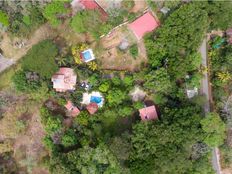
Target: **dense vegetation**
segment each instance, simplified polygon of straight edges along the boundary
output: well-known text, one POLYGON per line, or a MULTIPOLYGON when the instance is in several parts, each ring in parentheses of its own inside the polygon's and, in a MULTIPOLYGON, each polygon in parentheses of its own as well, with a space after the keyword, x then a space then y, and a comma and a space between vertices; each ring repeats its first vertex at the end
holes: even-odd
MULTIPOLYGON (((175 2, 165 2, 166 6, 171 8, 170 12, 162 18, 162 25, 155 31, 144 38, 149 63, 138 72, 125 72, 105 71, 99 68, 99 61, 93 61, 86 64, 81 61, 80 52, 90 47, 89 43, 62 46, 54 40, 45 40, 33 46, 22 59, 19 63, 21 67, 14 75, 12 79, 15 90, 28 95, 31 101, 37 101, 40 108, 41 121, 46 134, 43 143, 48 152, 42 160, 43 165, 47 167, 51 173, 64 174, 87 174, 91 173, 98 174, 150 174, 154 173, 167 174, 210 174, 214 172, 211 166, 211 153, 212 148, 223 145, 226 137, 225 118, 220 119, 225 91, 230 95, 231 47, 224 42, 219 49, 210 48, 210 53, 212 80, 216 102, 215 113, 210 113, 205 116, 202 107, 205 101, 203 96, 198 96, 188 99, 186 95, 186 87, 192 88, 199 87, 202 76, 200 67, 201 63, 201 57, 197 51, 208 30, 215 29, 225 29, 229 27, 231 21, 227 15, 232 7, 225 3, 213 1, 207 2, 196 2, 184 3, 177 1, 175 2), (73 68, 77 76, 77 90, 72 92, 56 93, 52 87, 50 80, 51 76, 62 66, 73 68), (104 98, 104 106, 93 115, 89 114, 81 103, 82 95, 87 90, 80 85, 88 82, 89 88, 86 92, 100 91, 104 98), (159 120, 142 122, 139 117, 138 109, 144 108, 144 104, 149 105, 155 105, 159 115, 159 120), (67 115, 67 111, 64 106, 68 99, 82 111, 77 117, 72 118, 67 115), (130 93, 137 87, 147 94, 142 99, 132 100, 130 93), (222 14, 223 20, 219 19, 220 10, 226 10, 222 14)), ((32 3, 26 8, 25 15, 22 9, 17 10, 18 16, 11 10, 0 13, 5 18, 0 18, 0 22, 9 27, 8 31, 19 36, 25 36, 46 21, 55 29, 61 24, 65 24, 78 34, 88 33, 98 40, 101 35, 106 33, 115 26, 127 20, 132 21, 137 14, 130 12, 135 3, 125 0, 120 7, 108 9, 108 19, 102 19, 102 15, 99 11, 89 10, 78 11, 73 17, 71 13, 71 9, 67 2, 52 1, 51 3, 38 3, 38 7, 32 3), (25 28, 30 29, 24 33, 25 28), (5 21, 9 20, 9 24, 5 21)), ((137 45, 131 45, 127 50, 136 60, 139 53, 137 45)), ((156 8, 156 2, 148 1, 152 8, 156 8)), ((11 7, 10 3, 4 3, 4 7, 11 7)), ((218 37, 209 44, 214 45, 218 37)), ((231 161, 228 154, 226 160, 231 161)), ((226 145, 224 151, 229 150, 226 145)))

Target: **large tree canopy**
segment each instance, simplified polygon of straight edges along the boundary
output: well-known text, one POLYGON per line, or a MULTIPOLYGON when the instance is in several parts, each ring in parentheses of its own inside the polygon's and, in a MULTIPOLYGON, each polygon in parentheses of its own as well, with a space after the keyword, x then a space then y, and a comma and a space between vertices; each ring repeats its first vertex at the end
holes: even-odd
POLYGON ((232 17, 231 19, 232 13, 232 2, 230 1, 222 1, 210 0, 207 5, 206 8, 206 9, 208 12, 209 18, 211 23, 210 24, 210 29, 220 29, 224 30, 228 28, 228 27, 232 27, 232 17))
POLYGON ((61 1, 54 1, 52 2, 45 7, 43 14, 46 19, 50 22, 53 27, 57 26, 61 23, 61 19, 67 14, 69 10, 66 8, 65 7, 65 3, 67 2, 61 1))
POLYGON ((182 74, 186 74, 186 72, 192 70, 193 65, 189 62, 190 58, 195 58, 189 55, 196 52, 202 41, 206 31, 208 25, 207 18, 207 12, 199 8, 197 4, 193 3, 189 3, 183 5, 178 9, 171 14, 164 22, 162 26, 152 35, 146 39, 146 45, 149 61, 152 67, 162 66, 165 63, 168 67, 169 74, 177 78, 179 78, 180 75, 176 72, 171 71, 170 69, 178 69, 180 66, 182 74))
POLYGON ((202 141, 204 135, 203 131, 200 127, 200 123, 201 117, 199 114, 199 109, 195 107, 189 106, 184 107, 171 109, 165 109, 162 113, 163 117, 161 122, 157 122, 153 123, 150 122, 140 123, 134 126, 133 130, 132 143, 133 149, 131 155, 131 162, 132 173, 144 174, 157 173, 175 174, 188 173, 193 173, 194 169, 193 164, 196 160, 191 159, 192 151, 192 146, 196 143, 202 141))
POLYGON ((223 144, 226 136, 225 132, 226 130, 225 125, 217 113, 209 113, 201 122, 202 127, 206 134, 204 141, 207 144, 212 147, 216 147, 223 144))
POLYGON ((93 148, 86 146, 82 148, 72 151, 68 153, 52 154, 50 160, 50 169, 52 173, 58 173, 71 174, 75 173, 79 174, 121 174, 121 169, 119 164, 116 158, 108 148, 107 146, 103 144, 99 144, 96 148, 93 148))

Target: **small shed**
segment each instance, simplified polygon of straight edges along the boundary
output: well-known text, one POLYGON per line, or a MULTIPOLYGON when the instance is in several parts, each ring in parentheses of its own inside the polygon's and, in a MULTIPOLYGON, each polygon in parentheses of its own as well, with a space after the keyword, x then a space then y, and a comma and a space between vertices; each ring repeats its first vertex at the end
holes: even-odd
POLYGON ((186 90, 187 96, 189 99, 194 97, 194 96, 198 95, 198 89, 199 88, 195 87, 192 89, 188 89, 186 90))
POLYGON ((80 111, 77 107, 73 105, 73 104, 70 100, 66 102, 68 103, 65 105, 66 110, 67 109, 70 116, 75 117, 78 115, 79 115, 80 111))
POLYGON ((158 115, 156 109, 156 108, 153 104, 153 106, 146 107, 139 110, 140 116, 143 122, 144 121, 150 120, 154 120, 158 119, 158 115))
POLYGON ((86 108, 88 112, 92 115, 97 112, 98 108, 98 105, 95 103, 90 103, 89 106, 88 104, 86 108))
POLYGON ((167 7, 164 7, 159 10, 165 15, 171 10, 167 7))

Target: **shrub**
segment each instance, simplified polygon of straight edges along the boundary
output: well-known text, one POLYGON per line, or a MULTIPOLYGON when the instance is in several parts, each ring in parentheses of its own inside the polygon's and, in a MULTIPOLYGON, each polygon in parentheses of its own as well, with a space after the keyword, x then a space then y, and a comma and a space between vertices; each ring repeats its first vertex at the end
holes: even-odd
POLYGON ((102 83, 99 87, 99 91, 103 92, 107 92, 109 90, 110 86, 108 82, 106 82, 102 83))
POLYGON ((8 27, 9 25, 9 19, 6 13, 0 10, 0 22, 3 26, 8 27))
POLYGON ((122 91, 118 89, 113 89, 109 91, 107 96, 106 97, 110 106, 121 104, 123 101, 124 100, 126 99, 126 95, 125 92, 122 91))
POLYGON ((26 75, 27 72, 23 71, 19 71, 17 72, 16 72, 12 79, 13 82, 16 90, 21 91, 36 91, 37 89, 41 87, 41 83, 40 79, 38 79, 36 80, 27 78, 26 75))
POLYGON ((80 33, 84 33, 88 32, 92 34, 95 38, 99 38, 103 30, 103 32, 108 31, 110 26, 106 25, 105 27, 102 27, 106 24, 103 24, 103 23, 100 16, 101 15, 99 11, 95 10, 89 10, 91 11, 86 10, 78 13, 74 16, 70 24, 72 29, 76 32, 80 33))
POLYGON ((125 107, 121 108, 121 106, 119 110, 118 109, 118 114, 123 117, 129 116, 133 113, 133 109, 130 107, 125 107))
POLYGON ((28 52, 26 56, 23 57, 22 62, 22 67, 24 70, 38 73, 42 77, 49 78, 58 70, 58 66, 55 61, 55 58, 58 53, 58 50, 55 44, 54 44, 49 40, 44 40, 31 48, 28 52))
POLYGON ((138 48, 136 44, 132 45, 129 49, 131 55, 135 58, 138 56, 138 48))
POLYGON ((124 85, 128 87, 128 86, 132 86, 133 84, 133 77, 131 76, 126 76, 123 80, 124 85))
POLYGON ((59 25, 60 23, 61 25, 61 22, 60 18, 63 16, 67 14, 69 10, 65 8, 65 2, 57 1, 53 1, 53 2, 47 5, 44 10, 43 14, 46 19, 51 23, 51 25, 55 27, 59 25), (57 17, 61 17, 59 18, 57 17))
POLYGON ((72 129, 68 129, 64 134, 61 139, 61 142, 64 147, 67 147, 72 146, 76 144, 77 144, 77 136, 73 130, 72 129))

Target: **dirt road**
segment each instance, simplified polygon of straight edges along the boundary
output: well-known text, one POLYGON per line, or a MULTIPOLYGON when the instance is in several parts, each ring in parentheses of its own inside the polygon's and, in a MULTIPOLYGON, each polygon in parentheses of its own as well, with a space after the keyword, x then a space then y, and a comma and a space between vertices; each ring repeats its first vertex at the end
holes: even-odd
MULTIPOLYGON (((201 89, 202 95, 203 93, 206 97, 207 101, 204 106, 204 109, 206 115, 209 111, 210 113, 210 98, 211 96, 209 84, 209 75, 207 71, 206 70, 203 74, 202 84, 201 89)), ((214 169, 216 173, 216 174, 220 174, 223 172, 221 172, 220 157, 219 149, 218 148, 214 148, 212 151, 212 164, 214 169)), ((207 68, 208 67, 207 52, 207 41, 208 40, 204 39, 200 48, 200 51, 199 49, 202 59, 202 65, 207 68)))

